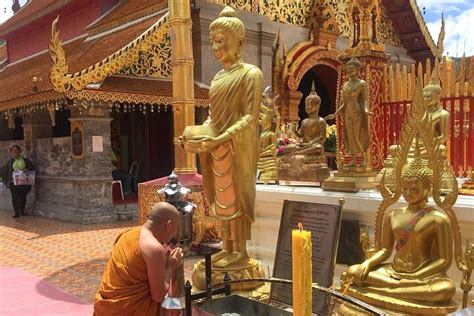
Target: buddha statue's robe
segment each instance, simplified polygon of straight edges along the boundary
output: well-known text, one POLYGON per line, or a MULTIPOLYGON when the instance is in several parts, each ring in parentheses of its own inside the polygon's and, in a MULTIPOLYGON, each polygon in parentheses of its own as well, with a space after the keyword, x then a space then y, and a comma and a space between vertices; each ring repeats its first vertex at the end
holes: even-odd
POLYGON ((226 132, 231 133, 231 140, 220 145, 214 151, 200 154, 204 188, 205 193, 210 205, 212 213, 223 221, 222 237, 234 241, 236 236, 230 236, 237 233, 240 240, 250 240, 250 224, 255 220, 254 209, 256 189, 256 172, 259 155, 259 141, 258 126, 263 80, 261 71, 253 65, 238 62, 227 69, 222 70, 216 75, 211 83, 209 94, 209 119, 205 122, 218 136, 226 132))
POLYGON ((139 238, 141 225, 126 231, 120 234, 117 238, 109 260, 102 277, 100 288, 95 297, 94 311, 94 315, 98 316, 107 315, 160 315, 160 309, 159 303, 153 301, 150 290, 146 264, 139 248, 139 238))
POLYGON ((362 154, 366 153, 370 146, 370 136, 368 130, 368 117, 366 111, 366 95, 367 83, 361 79, 359 82, 353 82, 349 81, 344 84, 343 91, 343 99, 345 104, 345 108, 343 116, 344 124, 343 134, 344 136, 344 145, 349 153, 352 155, 362 154))

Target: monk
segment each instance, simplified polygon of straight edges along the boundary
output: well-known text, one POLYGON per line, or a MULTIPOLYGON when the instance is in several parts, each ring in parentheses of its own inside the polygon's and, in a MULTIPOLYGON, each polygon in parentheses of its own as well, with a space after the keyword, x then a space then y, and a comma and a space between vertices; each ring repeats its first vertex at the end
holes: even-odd
POLYGON ((179 214, 176 208, 167 202, 160 202, 154 205, 148 216, 147 220, 143 225, 128 230, 120 234, 117 238, 109 260, 102 277, 100 289, 95 296, 94 315, 160 315, 160 303, 168 292, 170 279, 173 272, 182 262, 183 254, 181 248, 170 250, 167 245, 176 234, 178 230, 178 224, 179 214))

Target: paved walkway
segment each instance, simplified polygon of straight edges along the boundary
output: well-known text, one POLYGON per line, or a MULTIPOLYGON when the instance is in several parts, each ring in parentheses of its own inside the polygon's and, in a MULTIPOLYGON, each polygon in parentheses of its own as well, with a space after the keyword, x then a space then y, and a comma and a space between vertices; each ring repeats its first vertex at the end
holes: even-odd
MULTIPOLYGON (((99 287, 101 276, 116 237, 122 230, 136 225, 136 221, 127 221, 103 224, 85 225, 66 223, 55 220, 29 216, 13 219, 11 211, 0 210, 0 266, 10 266, 20 268, 53 285, 89 303, 93 303, 95 293, 99 287)), ((0 274, 0 285, 4 281, 0 274)))

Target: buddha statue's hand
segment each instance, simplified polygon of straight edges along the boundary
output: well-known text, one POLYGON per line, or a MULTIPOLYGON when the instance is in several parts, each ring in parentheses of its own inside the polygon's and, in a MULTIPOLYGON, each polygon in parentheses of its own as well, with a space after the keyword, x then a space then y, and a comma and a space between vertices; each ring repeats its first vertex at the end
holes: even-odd
POLYGON ((194 147, 197 148, 198 152, 202 152, 203 153, 213 151, 213 148, 214 149, 228 140, 225 136, 221 135, 217 137, 214 137, 206 135, 197 135, 192 137, 194 138, 188 141, 188 143, 194 147))
POLYGON ((356 285, 361 285, 362 283, 365 279, 370 271, 372 267, 369 261, 364 261, 364 262, 360 264, 354 276, 354 281, 356 285))
POLYGON ((325 121, 334 119, 337 115, 338 114, 335 113, 328 115, 325 117, 324 118, 325 121))

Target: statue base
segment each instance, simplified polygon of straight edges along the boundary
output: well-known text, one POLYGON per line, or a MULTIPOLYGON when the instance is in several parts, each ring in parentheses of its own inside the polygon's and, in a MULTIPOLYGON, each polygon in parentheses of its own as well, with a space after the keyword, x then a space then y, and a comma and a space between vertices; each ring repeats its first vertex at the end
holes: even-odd
POLYGON ((371 168, 363 167, 355 166, 357 167, 343 167, 342 171, 338 171, 328 179, 322 183, 322 190, 331 191, 356 192, 360 190, 368 190, 376 188, 376 180, 377 172, 374 172, 371 168))
POLYGON ((304 169, 298 170, 283 168, 278 169, 278 181, 284 181, 315 182, 321 182, 325 180, 330 176, 330 172, 328 166, 320 166, 322 167, 317 167, 313 169, 306 170, 304 169))
POLYGON ((474 197, 474 181, 470 180, 466 180, 462 186, 459 191, 460 194, 467 195, 473 195, 474 197))
MULTIPOLYGON (((458 306, 455 301, 451 301, 446 303, 432 304, 424 302, 408 301, 386 296, 368 291, 362 288, 352 286, 347 290, 346 294, 350 296, 372 305, 386 310, 388 315, 401 315, 412 314, 423 315, 428 314, 439 315, 443 315, 451 313, 457 310, 458 306)), ((352 309, 352 306, 344 304, 339 307, 339 309, 352 309)), ((352 315, 349 312, 344 312, 343 315, 352 315)), ((354 310, 353 315, 361 315, 354 310)))
MULTIPOLYGON (((259 261, 251 258, 246 261, 242 262, 223 268, 213 266, 211 274, 211 284, 216 284, 223 283, 226 271, 231 279, 232 280, 245 280, 257 278, 265 278, 265 273, 259 261)), ((194 269, 191 276, 193 287, 194 287, 202 291, 206 291, 205 284, 206 284, 205 277, 205 259, 199 261, 194 265, 194 269)), ((256 289, 264 285, 264 282, 259 282, 253 281, 249 282, 235 283, 231 284, 231 292, 244 292, 244 295, 249 297, 252 296, 252 292, 256 289)))

